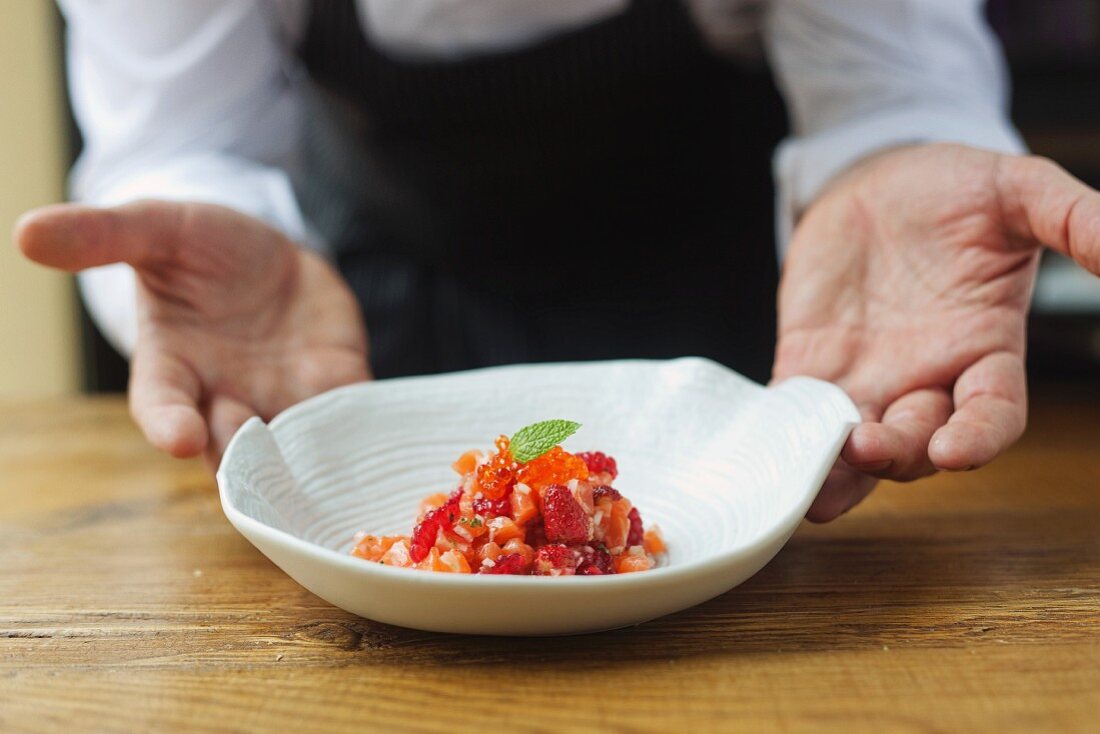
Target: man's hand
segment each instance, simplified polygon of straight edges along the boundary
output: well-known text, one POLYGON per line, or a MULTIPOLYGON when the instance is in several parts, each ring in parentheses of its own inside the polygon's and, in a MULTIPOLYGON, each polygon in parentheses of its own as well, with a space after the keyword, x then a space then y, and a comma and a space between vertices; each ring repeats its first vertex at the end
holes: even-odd
POLYGON ((1040 248, 1045 245, 1069 256, 1094 273, 1100 273, 1100 195, 1048 161, 940 144, 891 150, 864 161, 836 180, 807 211, 794 232, 779 293, 779 334, 774 379, 805 373, 838 383, 854 399, 867 421, 853 431, 831 476, 807 516, 812 520, 829 521, 859 502, 880 478, 911 480, 942 470, 967 470, 989 462, 1021 435, 1026 423, 1025 324, 1040 248))
POLYGON ((137 271, 137 341, 131 363, 130 404, 134 418, 152 444, 180 458, 203 454, 215 468, 230 437, 253 414, 268 419, 288 406, 328 388, 368 379, 365 331, 355 299, 339 276, 320 258, 295 246, 283 235, 253 218, 215 205, 148 201, 103 210, 67 204, 48 207, 26 214, 16 227, 16 241, 27 257, 45 265, 73 272, 116 262, 126 262, 137 271))

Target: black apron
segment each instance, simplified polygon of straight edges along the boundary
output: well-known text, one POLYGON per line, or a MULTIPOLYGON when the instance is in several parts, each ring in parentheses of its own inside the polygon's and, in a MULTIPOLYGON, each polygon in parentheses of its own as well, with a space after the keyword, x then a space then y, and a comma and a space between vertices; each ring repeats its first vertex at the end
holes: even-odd
POLYGON ((520 362, 703 355, 765 380, 774 346, 776 281, 770 155, 786 128, 778 97, 766 75, 746 72, 708 51, 686 8, 674 0, 637 0, 622 14, 520 49, 450 62, 396 61, 373 47, 364 35, 353 0, 316 1, 300 55, 314 83, 307 125, 304 178, 294 183, 306 216, 335 250, 338 266, 359 298, 370 335, 372 369, 379 378, 520 362))

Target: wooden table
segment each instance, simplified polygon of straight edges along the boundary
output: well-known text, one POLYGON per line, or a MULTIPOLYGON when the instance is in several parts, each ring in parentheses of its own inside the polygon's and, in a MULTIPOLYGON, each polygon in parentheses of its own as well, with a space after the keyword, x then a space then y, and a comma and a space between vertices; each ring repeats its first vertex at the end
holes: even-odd
POLYGON ((1030 432, 1021 445, 986 470, 882 489, 857 511, 828 526, 803 526, 776 560, 742 587, 687 612, 614 633, 559 639, 507 639, 442 636, 376 624, 334 609, 291 581, 234 531, 220 512, 213 481, 200 465, 161 457, 145 446, 117 399, 80 400, 0 406, 0 731, 284 731, 349 729, 407 731, 788 731, 1098 731, 1100 712, 1100 394, 1062 391, 1037 398, 1030 432))

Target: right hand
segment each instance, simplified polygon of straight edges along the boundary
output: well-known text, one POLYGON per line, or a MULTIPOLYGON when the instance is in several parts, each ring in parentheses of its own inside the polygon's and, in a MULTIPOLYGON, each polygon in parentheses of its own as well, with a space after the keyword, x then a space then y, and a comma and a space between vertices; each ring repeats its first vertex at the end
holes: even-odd
POLYGON ((232 435, 251 415, 268 420, 288 406, 333 387, 369 379, 366 333, 355 298, 338 274, 318 256, 302 249, 266 224, 228 208, 208 204, 143 201, 105 209, 68 204, 49 206, 27 213, 16 226, 15 239, 25 256, 39 263, 71 272, 124 261, 137 273, 137 340, 131 362, 130 407, 134 418, 151 444, 179 458, 203 454, 214 468, 232 435))

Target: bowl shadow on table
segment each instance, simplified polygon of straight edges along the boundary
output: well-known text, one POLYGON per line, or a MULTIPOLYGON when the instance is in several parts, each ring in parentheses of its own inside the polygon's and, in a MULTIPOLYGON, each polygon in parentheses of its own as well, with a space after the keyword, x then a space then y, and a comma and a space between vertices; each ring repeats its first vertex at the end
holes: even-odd
POLYGON ((1094 567, 1098 559, 1027 550, 1047 547, 1041 522, 1005 516, 1002 521, 1013 526, 1015 552, 982 539, 982 533, 939 535, 932 533, 901 535, 884 520, 835 524, 823 533, 817 527, 796 535, 770 564, 744 584, 702 605, 631 628, 571 637, 547 638, 476 637, 415 632, 348 616, 339 622, 339 643, 345 650, 369 653, 362 660, 378 662, 378 653, 399 653, 403 663, 460 665, 533 662, 566 668, 623 665, 642 660, 675 660, 689 656, 752 655, 949 644, 958 646, 1023 630, 1031 620, 1003 596, 1004 589, 1020 585, 1020 580, 1076 574, 1066 564, 1094 567))

